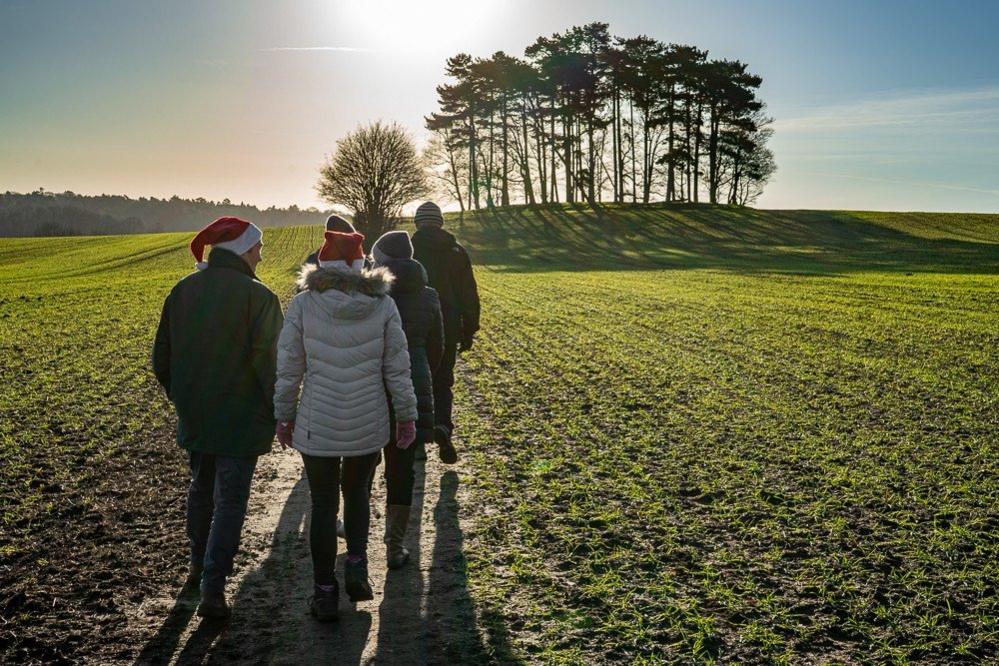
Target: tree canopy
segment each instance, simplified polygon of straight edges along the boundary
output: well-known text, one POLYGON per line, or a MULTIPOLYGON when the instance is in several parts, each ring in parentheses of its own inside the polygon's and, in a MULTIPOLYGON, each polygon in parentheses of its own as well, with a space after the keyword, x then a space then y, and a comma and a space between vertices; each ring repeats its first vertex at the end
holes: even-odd
POLYGON ((537 39, 520 58, 499 52, 483 59, 463 52, 448 59, 445 72, 450 80, 437 88, 439 109, 425 119, 434 137, 427 156, 432 173, 440 176, 448 193, 465 209, 506 205, 518 199, 524 203, 626 201, 711 202, 743 205, 754 202, 777 167, 766 144, 773 131, 758 93, 762 80, 739 61, 710 59, 707 51, 688 45, 664 43, 648 36, 618 37, 610 35, 608 24, 596 22, 537 39))

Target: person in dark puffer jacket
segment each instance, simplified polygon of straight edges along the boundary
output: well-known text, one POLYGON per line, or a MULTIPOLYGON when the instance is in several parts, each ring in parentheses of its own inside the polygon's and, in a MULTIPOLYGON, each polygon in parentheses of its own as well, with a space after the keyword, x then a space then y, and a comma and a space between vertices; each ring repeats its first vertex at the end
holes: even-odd
POLYGON ((391 231, 380 237, 372 247, 374 267, 387 269, 394 277, 389 295, 394 299, 402 319, 402 326, 407 338, 411 363, 411 376, 417 399, 418 414, 416 439, 413 445, 404 449, 397 447, 394 437, 384 449, 387 496, 386 525, 387 565, 391 568, 401 567, 408 559, 409 552, 403 546, 412 500, 415 453, 419 445, 434 440, 434 403, 433 373, 440 365, 444 349, 443 322, 439 298, 436 290, 427 286, 427 275, 422 265, 413 259, 413 247, 406 231, 391 231))

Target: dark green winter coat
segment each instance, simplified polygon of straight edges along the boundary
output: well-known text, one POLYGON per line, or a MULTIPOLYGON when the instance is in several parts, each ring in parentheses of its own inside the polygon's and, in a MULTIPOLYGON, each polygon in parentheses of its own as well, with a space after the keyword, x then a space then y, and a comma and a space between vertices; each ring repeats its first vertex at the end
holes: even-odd
POLYGON ((436 290, 427 286, 427 275, 422 265, 413 259, 391 259, 378 266, 388 269, 394 278, 389 292, 399 311, 408 344, 411 366, 411 376, 418 403, 417 442, 429 442, 433 440, 434 419, 433 374, 439 365, 443 354, 444 337, 440 303, 436 290))
POLYGON ((453 235, 438 226, 425 225, 418 228, 412 237, 415 258, 426 270, 429 286, 437 290, 441 306, 446 340, 449 345, 464 341, 469 342, 479 328, 480 303, 469 256, 453 235))
POLYGON ((214 248, 209 255, 208 268, 185 277, 171 291, 164 304, 153 350, 153 367, 157 378, 175 406, 178 416, 177 441, 183 449, 205 453, 237 457, 253 457, 270 451, 275 431, 273 400, 276 370, 276 350, 283 319, 278 298, 257 279, 247 263, 233 252, 214 248))

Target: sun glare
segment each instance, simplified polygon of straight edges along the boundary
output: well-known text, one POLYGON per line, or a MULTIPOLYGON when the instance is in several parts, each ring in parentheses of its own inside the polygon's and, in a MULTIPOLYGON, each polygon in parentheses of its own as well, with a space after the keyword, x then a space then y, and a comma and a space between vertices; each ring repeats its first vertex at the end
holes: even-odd
POLYGON ((344 0, 338 4, 342 20, 353 30, 357 30, 358 41, 365 45, 371 44, 380 48, 395 48, 407 50, 434 50, 438 48, 446 48, 460 39, 483 30, 496 5, 495 0, 479 0, 475 3, 464 0, 424 0, 420 2, 409 0, 344 0))

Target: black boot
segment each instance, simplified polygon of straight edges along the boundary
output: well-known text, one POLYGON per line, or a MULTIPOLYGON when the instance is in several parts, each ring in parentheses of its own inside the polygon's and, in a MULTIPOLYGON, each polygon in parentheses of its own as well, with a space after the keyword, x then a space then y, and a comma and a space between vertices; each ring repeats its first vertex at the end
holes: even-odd
POLYGON ((434 440, 439 446, 439 456, 441 461, 445 464, 453 464, 457 462, 458 458, 457 453, 452 443, 452 434, 450 428, 444 425, 437 425, 434 430, 434 440))
POLYGON ((339 588, 337 582, 333 580, 333 591, 324 591, 318 585, 314 587, 314 594, 310 603, 310 611, 313 616, 321 622, 333 621, 338 619, 339 588))
POLYGON ((351 602, 365 601, 373 599, 373 592, 368 579, 367 560, 363 559, 353 563, 348 559, 345 563, 344 571, 345 583, 345 590, 351 602))
POLYGON ((203 566, 200 564, 191 563, 190 565, 188 574, 184 584, 184 588, 194 590, 200 587, 201 579, 203 572, 203 566))
POLYGON ((228 620, 231 614, 231 610, 226 601, 224 592, 220 591, 207 591, 203 590, 201 596, 201 600, 197 610, 197 615, 203 618, 222 620, 228 620))

